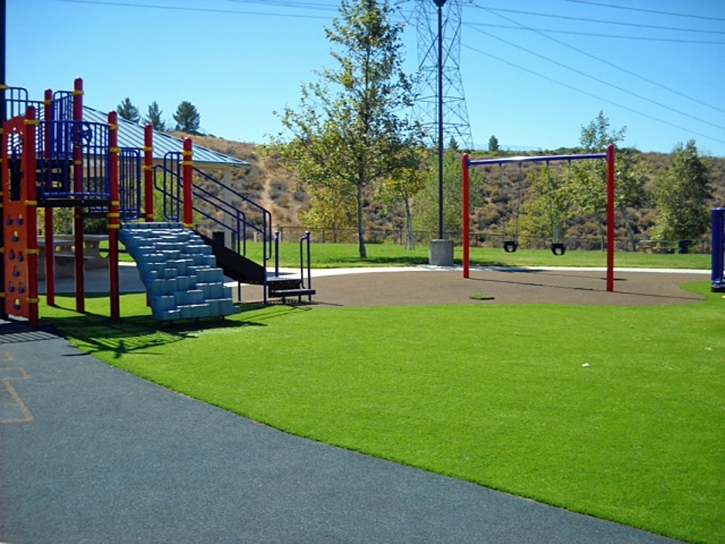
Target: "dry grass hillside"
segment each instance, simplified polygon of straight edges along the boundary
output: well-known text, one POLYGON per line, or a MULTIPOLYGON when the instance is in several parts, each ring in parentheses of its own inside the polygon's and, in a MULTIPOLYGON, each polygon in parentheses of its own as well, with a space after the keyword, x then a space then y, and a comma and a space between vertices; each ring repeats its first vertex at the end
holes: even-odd
MULTIPOLYGON (((232 173, 232 188, 269 210, 272 214, 274 226, 301 226, 300 213, 309 208, 309 200, 305 192, 297 190, 297 181, 294 175, 280 166, 275 160, 261 156, 261 145, 237 142, 211 136, 194 136, 193 141, 197 145, 246 161, 250 166, 243 168, 233 168, 232 173)), ((182 137, 186 135, 178 133, 173 135, 182 137)))
MULTIPOLYGON (((237 142, 211 136, 194 136, 194 143, 245 161, 251 166, 233 169, 232 180, 233 188, 271 211, 274 225, 278 227, 303 226, 300 214, 309 208, 309 200, 305 192, 298 189, 297 180, 293 174, 281 167, 276 160, 263 156, 261 145, 237 142)), ((474 211, 473 228, 482 231, 496 231, 514 217, 520 202, 518 190, 520 185, 524 200, 529 189, 526 180, 526 175, 531 166, 526 164, 520 173, 517 167, 489 168, 485 175, 485 181, 482 187, 480 204, 474 211)), ((370 199, 367 207, 368 215, 368 229, 402 229, 403 217, 385 212, 381 206, 370 199)), ((639 237, 646 238, 655 220, 655 210, 652 202, 644 202, 641 206, 627 210, 628 216, 639 237)), ((709 158, 714 191, 713 206, 725 206, 725 158, 709 158)), ((669 154, 655 153, 642 153, 634 151, 635 162, 649 170, 653 177, 668 170, 669 154)), ((600 225, 596 218, 581 217, 569 222, 567 237, 596 237, 601 234, 600 225)), ((551 154, 576 153, 576 149, 558 149, 551 154)), ((486 153, 476 153, 475 158, 484 158, 486 153)), ((623 228, 619 235, 626 236, 623 228)))

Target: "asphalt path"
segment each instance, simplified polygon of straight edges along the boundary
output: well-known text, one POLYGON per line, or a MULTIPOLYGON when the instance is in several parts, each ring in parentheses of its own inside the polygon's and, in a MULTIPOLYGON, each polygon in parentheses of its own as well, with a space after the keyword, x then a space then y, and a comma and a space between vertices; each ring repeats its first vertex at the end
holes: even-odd
POLYGON ((163 388, 83 354, 65 340, 48 331, 0 323, 0 542, 11 544, 146 543, 537 543, 624 543, 663 544, 671 540, 642 531, 505 494, 472 484, 289 435, 163 388))

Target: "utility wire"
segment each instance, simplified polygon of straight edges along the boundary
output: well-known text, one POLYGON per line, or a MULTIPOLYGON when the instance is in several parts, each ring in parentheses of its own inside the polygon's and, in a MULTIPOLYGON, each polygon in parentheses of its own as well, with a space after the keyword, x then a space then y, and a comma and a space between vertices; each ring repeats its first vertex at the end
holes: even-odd
POLYGON ((725 41, 692 40, 672 38, 660 38, 640 36, 622 35, 597 33, 577 31, 559 30, 539 28, 517 25, 519 26, 488 23, 478 23, 468 22, 466 26, 475 27, 483 27, 527 31, 538 33, 553 34, 580 35, 582 36, 645 41, 697 44, 714 45, 725 45, 725 41))
POLYGON ((690 14, 669 12, 642 8, 636 8, 628 6, 623 6, 585 0, 568 0, 569 2, 592 5, 610 8, 650 13, 664 15, 687 18, 691 18, 704 20, 721 21, 725 21, 725 18, 698 15, 690 14))
POLYGON ((249 4, 260 5, 268 7, 281 7, 297 9, 314 10, 333 12, 337 13, 340 9, 330 4, 287 0, 228 0, 228 1, 241 4, 249 4))
POLYGON ((531 74, 577 92, 613 105, 627 111, 689 133, 694 134, 719 143, 725 144, 725 140, 721 140, 697 131, 692 130, 639 111, 581 89, 560 81, 556 79, 534 71, 473 47, 463 44, 465 48, 531 74))
MULTIPOLYGON (((657 82, 630 70, 623 68, 605 59, 596 56, 581 49, 539 31, 533 30, 543 37, 570 49, 629 75, 684 98, 722 113, 725 113, 725 109, 707 103, 699 99, 690 96, 677 90, 657 82)), ((510 18, 497 13, 492 13, 500 18, 517 25, 522 28, 528 29, 529 27, 510 18)), ((486 10, 488 9, 474 4, 474 6, 486 10)))
POLYGON ((473 29, 478 32, 542 59, 580 75, 650 103, 694 120, 711 126, 720 130, 725 130, 725 127, 718 125, 707 120, 696 117, 642 95, 638 94, 627 89, 600 78, 588 74, 582 71, 563 63, 547 57, 541 54, 479 29, 473 29))
POLYGON ((605 20, 568 16, 559 14, 541 13, 499 8, 494 8, 486 6, 479 6, 473 3, 473 7, 493 12, 501 12, 550 18, 578 21, 631 27, 673 31, 686 32, 717 34, 725 34, 725 31, 719 31, 699 29, 694 29, 641 24, 617 21, 605 20))
POLYGON ((330 20, 330 17, 323 16, 283 13, 267 13, 215 8, 204 8, 175 6, 152 4, 144 4, 116 1, 86 0, 57 0, 63 2, 81 4, 88 4, 106 6, 124 7, 178 11, 210 13, 217 13, 243 15, 280 16, 297 18, 318 19, 330 20))

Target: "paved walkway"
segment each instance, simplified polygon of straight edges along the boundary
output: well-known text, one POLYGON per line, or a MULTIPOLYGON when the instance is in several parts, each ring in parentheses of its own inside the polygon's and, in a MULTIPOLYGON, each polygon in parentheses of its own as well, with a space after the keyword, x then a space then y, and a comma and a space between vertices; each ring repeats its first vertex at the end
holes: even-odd
POLYGON ((659 544, 673 541, 648 533, 500 493, 478 486, 292 436, 173 392, 115 368, 81 352, 49 332, 31 330, 12 324, 0 324, 0 542, 12 544, 143 543, 436 543, 578 543, 626 543, 659 544))

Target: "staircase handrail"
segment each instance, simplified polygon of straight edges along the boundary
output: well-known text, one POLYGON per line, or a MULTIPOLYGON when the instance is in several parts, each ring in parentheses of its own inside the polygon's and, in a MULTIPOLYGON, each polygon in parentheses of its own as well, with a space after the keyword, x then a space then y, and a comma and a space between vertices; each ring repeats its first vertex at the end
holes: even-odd
POLYGON ((206 189, 195 184, 192 188, 192 193, 195 201, 199 199, 214 206, 217 211, 221 211, 226 219, 231 216, 236 225, 236 228, 231 228, 229 223, 216 217, 200 208, 194 207, 195 212, 199 213, 203 217, 224 229, 229 230, 237 236, 237 244, 236 251, 242 255, 246 255, 247 226, 256 232, 263 232, 253 224, 247 221, 245 213, 206 189))
MULTIPOLYGON (((199 169, 194 166, 194 172, 198 175, 227 192, 227 194, 237 198, 259 212, 262 218, 262 223, 261 227, 243 217, 244 225, 249 227, 262 236, 263 248, 263 258, 265 263, 271 259, 273 255, 272 217, 271 212, 257 203, 242 194, 228 185, 199 169)), ((217 202, 227 202, 207 191, 206 192, 217 202)), ((236 232, 239 241, 242 232, 236 232)), ((244 251, 246 254, 246 236, 244 236, 245 243, 244 251)), ((198 185, 194 183, 194 189, 199 189, 198 185)), ((226 212, 236 218, 236 214, 226 212)), ((225 224, 227 230, 232 230, 225 224)), ((232 209, 237 210, 232 205, 232 209)), ((223 207, 222 211, 227 211, 223 207)))
POLYGON ((300 249, 300 273, 301 287, 305 289, 312 289, 311 268, 311 235, 310 231, 306 231, 305 235, 301 238, 299 243, 300 249), (305 263, 306 262, 307 279, 305 282, 305 263))
MULTIPOLYGON (((263 244, 263 258, 265 263, 271 259, 273 254, 272 224, 271 213, 264 208, 227 185, 198 168, 194 168, 195 173, 225 191, 227 195, 235 196, 261 212, 262 218, 262 223, 261 227, 248 219, 246 213, 235 206, 228 200, 223 199, 196 183, 192 185, 193 207, 194 211, 223 229, 231 232, 236 235, 237 246, 236 251, 245 256, 247 251, 247 237, 248 229, 261 235, 263 244), (216 217, 199 206, 197 202, 203 202, 208 204, 217 211, 222 213, 222 219, 216 217)), ((173 221, 181 221, 182 197, 182 178, 179 166, 181 154, 174 152, 166 153, 163 165, 154 166, 154 172, 161 171, 164 175, 164 182, 168 174, 177 190, 168 190, 165 184, 160 186, 158 176, 154 175, 154 187, 162 194, 164 203, 163 212, 165 219, 173 221), (168 203, 174 204, 169 207, 168 203)))

